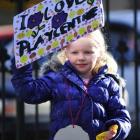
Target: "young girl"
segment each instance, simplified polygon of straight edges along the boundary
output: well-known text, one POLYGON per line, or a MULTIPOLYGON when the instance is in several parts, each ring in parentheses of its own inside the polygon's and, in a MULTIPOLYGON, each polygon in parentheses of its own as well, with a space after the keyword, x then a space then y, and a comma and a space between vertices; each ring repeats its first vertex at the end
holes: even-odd
MULTIPOLYGON (((18 96, 22 99, 27 103, 32 104, 43 103, 41 102, 51 101, 52 109, 50 116, 51 116, 50 135, 50 140, 56 140, 59 132, 64 129, 70 127, 74 130, 74 129, 79 128, 89 137, 84 140, 108 140, 112 139, 117 140, 124 140, 128 135, 131 128, 130 117, 123 100, 121 97, 121 93, 119 90, 119 86, 116 81, 112 78, 111 74, 116 74, 117 69, 117 65, 111 56, 107 52, 106 47, 103 36, 99 30, 97 30, 71 43, 65 48, 66 62, 61 65, 51 60, 47 66, 43 76, 39 78, 34 80, 32 77, 32 71, 31 64, 19 69, 16 69, 13 63, 13 76, 12 81, 13 85, 17 92, 18 96), (48 69, 48 65, 50 66, 48 69)), ((57 58, 60 59, 61 55, 57 58)))

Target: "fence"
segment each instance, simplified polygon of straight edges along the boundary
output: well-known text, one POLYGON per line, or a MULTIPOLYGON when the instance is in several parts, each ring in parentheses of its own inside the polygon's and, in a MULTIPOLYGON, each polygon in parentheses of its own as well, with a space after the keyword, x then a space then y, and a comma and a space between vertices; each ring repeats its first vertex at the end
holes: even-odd
MULTIPOLYGON (((0 121, 0 134, 1 140, 6 140, 10 139, 15 140, 19 140, 30 139, 39 140, 47 139, 48 135, 47 127, 49 123, 49 112, 46 108, 47 105, 49 110, 49 105, 45 104, 41 106, 37 105, 33 106, 29 106, 21 101, 17 100, 15 94, 13 90, 9 85, 10 85, 11 72, 7 69, 6 64, 7 66, 7 60, 11 59, 10 58, 7 53, 5 46, 5 43, 9 42, 9 44, 12 40, 12 36, 11 38, 0 39, 0 60, 1 64, 0 73, 1 80, 0 95, 0 104, 1 108, 0 121), (40 114, 40 111, 45 108, 47 113, 45 115, 44 113, 44 109, 40 114), (28 108, 28 113, 27 111, 28 108)), ((134 18, 133 19, 134 22, 133 27, 131 30, 134 36, 134 59, 133 64, 135 65, 130 64, 128 65, 132 67, 131 72, 133 69, 133 78, 135 80, 130 82, 134 83, 134 98, 134 102, 130 102, 129 107, 134 106, 130 112, 133 117, 132 122, 132 130, 128 138, 129 139, 131 140, 132 138, 135 140, 140 139, 140 133, 139 135, 140 129, 140 119, 139 112, 140 114, 139 95, 139 78, 140 60, 140 56, 139 58, 140 53, 139 44, 138 46, 139 41, 140 31, 138 33, 138 0, 134 0, 133 2, 134 6, 134 9, 132 10, 134 18)), ((126 67, 126 63, 127 63, 124 56, 128 49, 125 40, 118 40, 117 44, 118 48, 118 55, 119 53, 121 59, 118 59, 118 63, 120 64, 120 71, 121 75, 125 78, 127 78, 125 73, 126 67)), ((110 38, 112 28, 110 18, 110 0, 106 0, 105 2, 106 20, 106 33, 110 38)), ((17 12, 18 12, 22 11, 23 7, 24 0, 19 0, 17 3, 17 12)), ((35 69, 34 73, 35 77, 38 77, 38 65, 36 62, 34 69, 35 69)), ((130 76, 129 73, 128 76, 130 76)), ((116 30, 118 29, 117 27, 116 30)))

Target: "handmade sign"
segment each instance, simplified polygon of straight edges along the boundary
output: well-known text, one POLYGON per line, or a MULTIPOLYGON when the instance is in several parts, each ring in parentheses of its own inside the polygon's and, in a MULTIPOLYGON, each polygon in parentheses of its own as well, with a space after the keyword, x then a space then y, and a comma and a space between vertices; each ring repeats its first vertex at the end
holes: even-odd
POLYGON ((38 4, 15 16, 13 21, 14 29, 14 44, 16 64, 16 67, 19 68, 36 60, 46 55, 57 51, 64 47, 69 43, 88 33, 93 31, 98 28, 102 27, 104 24, 104 17, 102 4, 102 0, 46 0, 38 4))

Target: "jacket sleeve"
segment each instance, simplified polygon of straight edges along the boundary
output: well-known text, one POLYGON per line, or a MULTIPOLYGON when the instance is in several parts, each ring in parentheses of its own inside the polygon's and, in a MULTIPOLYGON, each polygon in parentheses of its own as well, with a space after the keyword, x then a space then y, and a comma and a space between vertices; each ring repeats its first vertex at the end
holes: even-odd
POLYGON ((15 66, 15 61, 16 60, 12 59, 12 69, 13 75, 11 80, 14 88, 18 97, 25 102, 31 104, 35 104, 44 102, 53 98, 53 94, 52 96, 51 91, 53 82, 51 76, 50 76, 51 74, 38 79, 33 79, 32 74, 32 67, 29 63, 28 65, 23 67, 19 69, 18 70, 15 66))
POLYGON ((114 79, 111 78, 111 81, 109 86, 108 89, 110 96, 109 101, 108 99, 107 109, 108 119, 105 124, 106 128, 108 128, 112 125, 117 124, 119 127, 117 134, 113 139, 116 140, 124 140, 128 135, 130 131, 131 127, 131 121, 129 113, 126 108, 126 107, 125 103, 121 95, 121 94, 119 86, 114 79))

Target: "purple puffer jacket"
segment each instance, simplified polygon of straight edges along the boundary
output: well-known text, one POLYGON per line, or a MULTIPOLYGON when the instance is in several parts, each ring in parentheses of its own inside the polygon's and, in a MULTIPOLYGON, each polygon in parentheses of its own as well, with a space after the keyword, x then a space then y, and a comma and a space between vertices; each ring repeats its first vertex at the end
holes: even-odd
POLYGON ((32 69, 30 64, 22 68, 17 70, 14 65, 14 63, 12 67, 13 71, 12 83, 16 91, 18 96, 25 102, 31 104, 35 104, 45 102, 49 100, 52 106, 51 117, 51 122, 49 130, 50 130, 50 140, 53 140, 54 136, 58 130, 72 124, 72 118, 75 119, 75 124, 82 127, 82 129, 88 133, 90 140, 96 140, 96 135, 108 129, 112 124, 118 124, 119 128, 118 132, 114 139, 115 140, 123 140, 127 137, 129 133, 131 128, 130 117, 123 100, 121 97, 119 90, 119 86, 115 80, 111 77, 106 75, 107 67, 106 65, 99 70, 98 74, 91 79, 88 85, 85 86, 83 81, 78 75, 75 69, 71 66, 70 62, 66 62, 64 66, 60 70, 56 72, 50 70, 49 72, 42 77, 34 80, 32 77, 32 69), (79 115, 77 115, 78 113, 79 110, 79 115))

